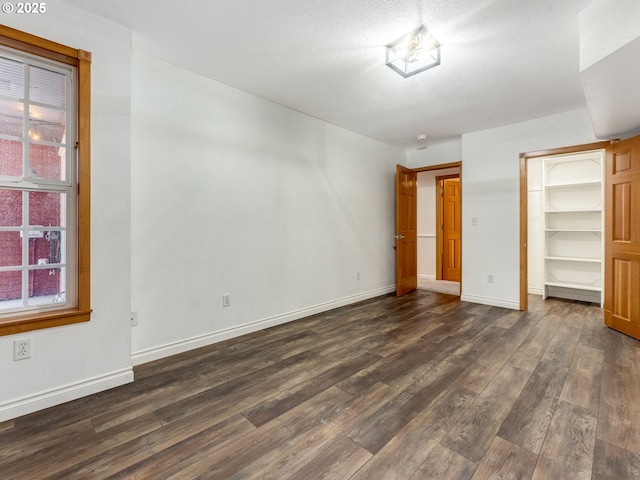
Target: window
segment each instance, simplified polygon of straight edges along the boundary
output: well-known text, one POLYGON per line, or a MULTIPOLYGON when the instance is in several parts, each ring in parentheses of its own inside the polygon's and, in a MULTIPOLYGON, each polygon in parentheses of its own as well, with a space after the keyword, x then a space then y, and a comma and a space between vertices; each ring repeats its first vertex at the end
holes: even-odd
POLYGON ((89 302, 90 162, 89 108, 90 92, 90 53, 64 46, 0 25, 0 334, 9 334, 89 320, 90 310, 89 302))

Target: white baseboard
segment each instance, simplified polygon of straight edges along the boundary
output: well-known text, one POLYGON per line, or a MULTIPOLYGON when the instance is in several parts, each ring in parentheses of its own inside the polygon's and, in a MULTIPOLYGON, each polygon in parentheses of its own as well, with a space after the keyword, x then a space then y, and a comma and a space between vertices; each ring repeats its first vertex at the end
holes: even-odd
POLYGON ((47 408, 96 393, 126 384, 133 381, 133 369, 130 367, 125 369, 78 382, 14 400, 4 404, 0 405, 0 422, 15 418, 47 408))
POLYGON ((481 304, 499 307, 511 309, 515 310, 519 310, 520 307, 518 302, 514 302, 498 299, 488 297, 484 297, 462 293, 461 297, 461 301, 466 301, 468 302, 481 304))
POLYGON ((529 287, 528 290, 528 294, 542 296, 543 294, 543 289, 541 288, 529 287))
POLYGON ((194 337, 152 348, 132 353, 132 362, 134 366, 138 365, 220 342, 225 340, 282 324, 305 317, 386 294, 395 292, 396 286, 390 286, 354 295, 279 315, 259 320, 238 326, 194 337))

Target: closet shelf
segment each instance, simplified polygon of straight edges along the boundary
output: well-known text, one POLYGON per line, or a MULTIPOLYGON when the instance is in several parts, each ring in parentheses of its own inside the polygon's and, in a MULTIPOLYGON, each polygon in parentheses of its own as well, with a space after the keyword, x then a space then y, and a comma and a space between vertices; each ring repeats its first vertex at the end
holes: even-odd
POLYGON ((602 291, 601 287, 597 286, 577 283, 557 282, 545 282, 545 286, 557 287, 570 288, 591 291, 598 292, 602 291))
POLYGON ((601 213, 602 209, 565 209, 559 210, 561 209, 553 210, 545 209, 545 213, 586 213, 588 212, 601 213))
POLYGON ((597 233, 602 233, 603 231, 602 229, 594 228, 546 228, 545 231, 548 232, 576 232, 597 233))
POLYGON ((601 186, 603 182, 599 181, 587 181, 583 182, 573 182, 561 183, 547 184, 546 186, 548 189, 561 188, 584 187, 593 186, 601 186))
POLYGON ((547 256, 544 260, 557 261, 567 261, 571 262, 592 263, 602 263, 602 260, 600 259, 581 257, 565 257, 551 256, 547 256))

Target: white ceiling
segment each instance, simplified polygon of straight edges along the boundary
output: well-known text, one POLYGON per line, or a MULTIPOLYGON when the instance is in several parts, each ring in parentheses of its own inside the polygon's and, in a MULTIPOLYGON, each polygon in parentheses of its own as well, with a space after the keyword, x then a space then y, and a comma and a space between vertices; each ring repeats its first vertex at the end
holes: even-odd
POLYGON ((108 0, 65 0, 130 28, 133 32, 133 46, 137 50, 313 116, 398 147, 413 149, 421 145, 416 136, 425 133, 431 143, 466 133, 584 107, 586 102, 580 76, 578 15, 592 0, 269 0, 108 0), (384 65, 384 46, 424 23, 442 45, 442 65, 405 79, 384 65))

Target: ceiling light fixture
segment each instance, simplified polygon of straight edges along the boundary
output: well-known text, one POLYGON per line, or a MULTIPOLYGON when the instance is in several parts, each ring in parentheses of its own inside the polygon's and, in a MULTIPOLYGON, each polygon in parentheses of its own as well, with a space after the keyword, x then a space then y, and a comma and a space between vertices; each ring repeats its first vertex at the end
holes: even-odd
POLYGON ((386 65, 398 73, 405 78, 426 70, 431 68, 440 64, 440 45, 425 27, 420 27, 397 40, 386 47, 386 65))

